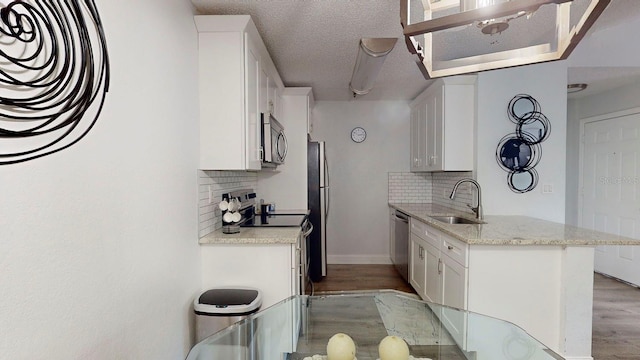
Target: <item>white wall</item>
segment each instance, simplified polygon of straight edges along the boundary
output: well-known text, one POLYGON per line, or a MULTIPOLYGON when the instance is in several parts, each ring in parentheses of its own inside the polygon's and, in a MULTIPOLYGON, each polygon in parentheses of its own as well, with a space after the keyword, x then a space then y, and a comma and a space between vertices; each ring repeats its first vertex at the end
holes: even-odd
POLYGON ((7 359, 183 359, 191 344, 192 313, 191 303, 200 286, 199 248, 197 242, 197 56, 196 33, 192 18, 192 6, 188 0, 154 0, 132 1, 97 0, 97 6, 104 24, 110 55, 112 75, 111 87, 102 115, 88 136, 72 147, 57 154, 23 164, 0 167, 0 345, 0 358, 7 359))
POLYGON ((477 159, 476 177, 483 189, 483 205, 485 214, 508 215, 524 215, 564 223, 565 185, 566 103, 566 66, 560 62, 549 63, 485 72, 478 74, 477 93, 478 102, 476 155, 477 159), (542 159, 535 168, 539 175, 539 182, 537 187, 531 191, 523 194, 512 192, 507 185, 507 173, 500 168, 495 158, 496 148, 501 138, 509 133, 515 132, 516 125, 507 118, 507 105, 514 96, 522 93, 531 95, 540 103, 542 113, 551 121, 551 133, 549 138, 541 144, 542 150, 542 159), (553 194, 542 194, 542 189, 544 184, 553 185, 553 194))
POLYGON ((314 130, 311 136, 316 141, 326 141, 326 149, 331 177, 330 199, 331 203, 327 226, 328 263, 390 263, 389 254, 388 205, 388 172, 409 171, 409 107, 407 102, 387 101, 365 101, 358 99, 349 102, 331 101, 317 101, 313 112, 314 130), (367 132, 367 138, 363 143, 357 144, 350 139, 350 131, 357 126, 362 126, 367 132))

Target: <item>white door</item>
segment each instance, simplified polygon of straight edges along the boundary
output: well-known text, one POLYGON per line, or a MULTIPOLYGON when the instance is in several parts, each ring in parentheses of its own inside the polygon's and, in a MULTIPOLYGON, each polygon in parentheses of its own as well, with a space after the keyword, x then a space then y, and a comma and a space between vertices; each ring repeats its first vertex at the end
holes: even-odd
MULTIPOLYGON (((588 122, 584 124, 584 142, 582 162, 582 185, 583 183, 581 225, 586 228, 640 239, 640 114, 632 114, 598 121, 588 122)), ((595 270, 640 286, 640 246, 599 246, 595 252, 595 270)))

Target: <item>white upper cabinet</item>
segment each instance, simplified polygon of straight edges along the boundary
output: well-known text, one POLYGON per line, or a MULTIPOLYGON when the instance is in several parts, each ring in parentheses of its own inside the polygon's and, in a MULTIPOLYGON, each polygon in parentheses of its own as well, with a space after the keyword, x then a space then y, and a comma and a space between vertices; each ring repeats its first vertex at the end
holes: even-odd
POLYGON ((475 96, 475 86, 476 76, 458 76, 444 79, 438 79, 421 94, 412 101, 411 106, 410 170, 414 172, 429 171, 473 171, 474 154, 473 150, 474 142, 475 96))
POLYGON ((206 170, 261 170, 261 114, 271 111, 270 106, 272 102, 270 92, 276 93, 282 90, 283 84, 251 17, 247 15, 207 15, 194 17, 198 32, 199 50, 200 157, 199 168, 206 170))

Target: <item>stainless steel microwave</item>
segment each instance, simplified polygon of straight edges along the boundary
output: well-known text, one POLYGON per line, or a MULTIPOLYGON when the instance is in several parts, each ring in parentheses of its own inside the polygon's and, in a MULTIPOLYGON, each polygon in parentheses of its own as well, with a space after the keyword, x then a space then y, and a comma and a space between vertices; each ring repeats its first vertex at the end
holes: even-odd
POLYGON ((261 140, 262 150, 262 164, 268 166, 275 166, 283 164, 287 155, 288 145, 283 126, 275 119, 271 113, 262 113, 262 136, 261 140))

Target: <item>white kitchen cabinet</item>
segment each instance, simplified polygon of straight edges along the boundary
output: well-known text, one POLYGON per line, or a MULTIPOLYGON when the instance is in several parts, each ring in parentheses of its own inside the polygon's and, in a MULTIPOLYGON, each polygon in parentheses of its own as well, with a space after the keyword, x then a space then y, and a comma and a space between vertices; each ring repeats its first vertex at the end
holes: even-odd
POLYGON ((426 275, 425 248, 426 242, 414 233, 411 233, 410 237, 409 272, 409 281, 418 295, 425 299, 425 282, 427 274, 426 275))
POLYGON ((442 303, 448 306, 464 309, 466 308, 466 299, 465 299, 467 288, 467 269, 462 265, 447 256, 441 253, 440 262, 442 288, 442 303))
POLYGON ((458 76, 444 79, 438 79, 421 94, 412 101, 411 105, 410 170, 414 172, 427 171, 473 171, 473 157, 475 106, 475 76, 458 76))
POLYGON ((199 55, 200 152, 199 168, 207 170, 261 170, 261 113, 269 111, 269 89, 275 92, 283 87, 282 82, 251 17, 247 15, 208 15, 194 17, 198 33, 199 55))
POLYGON ((428 225, 414 218, 411 218, 411 248, 410 267, 412 276, 410 282, 416 291, 424 300, 463 309, 467 309, 468 253, 468 245, 443 233, 428 225))
POLYGON ((427 243, 425 247, 425 270, 426 274, 425 279, 425 283, 424 300, 436 303, 442 303, 441 276, 441 267, 440 250, 429 243, 427 243))
POLYGON ((303 254, 300 249, 300 244, 209 244, 201 246, 202 280, 203 289, 221 286, 249 286, 261 289, 263 296, 263 309, 291 296, 302 293, 298 270, 301 266, 300 260, 303 254))
POLYGON ((410 124, 411 130, 410 149, 411 157, 410 170, 413 172, 427 171, 426 150, 426 142, 427 138, 426 127, 426 117, 428 104, 424 102, 419 102, 411 105, 410 117, 411 115, 410 124))
MULTIPOLYGON (((460 309, 467 309, 468 279, 468 264, 467 260, 468 246, 462 242, 449 236, 418 220, 411 218, 411 247, 412 253, 410 259, 411 279, 410 283, 423 300, 460 309)), ((449 333, 459 345, 466 344, 465 330, 467 325, 467 319, 464 314, 444 308, 435 310, 436 315, 441 321, 449 333)))

